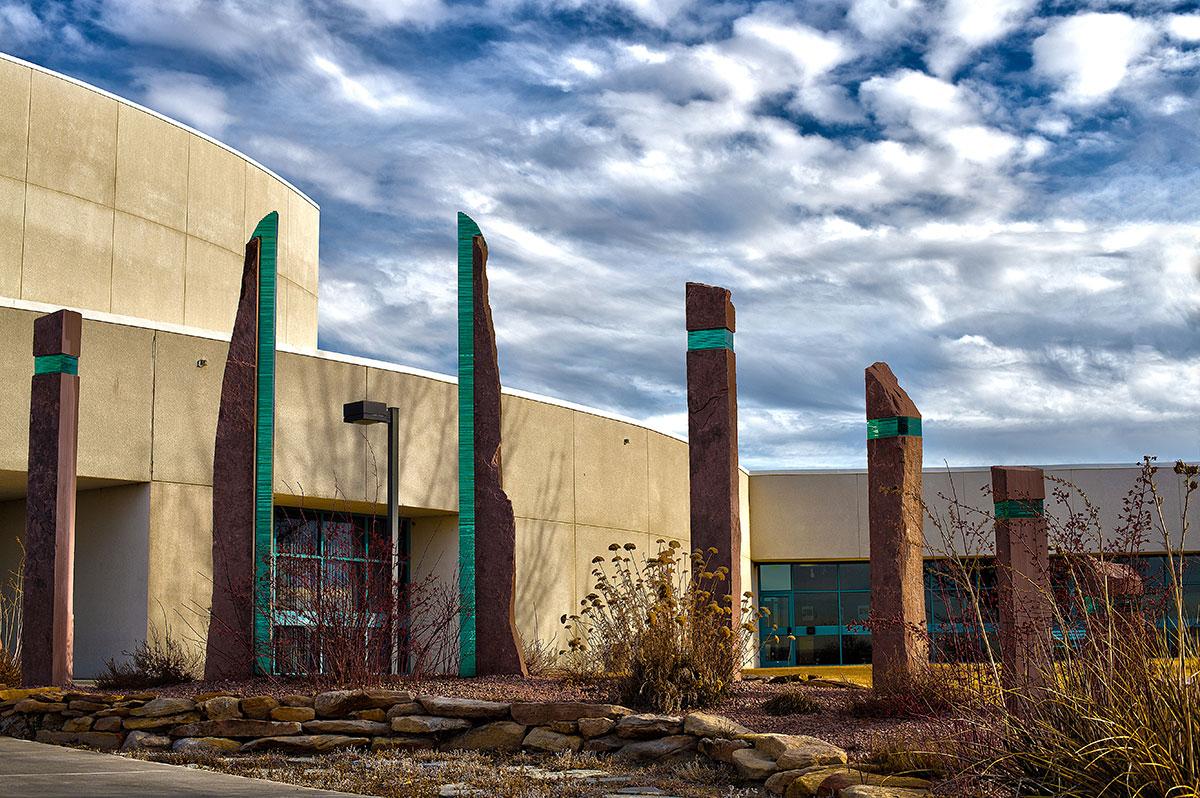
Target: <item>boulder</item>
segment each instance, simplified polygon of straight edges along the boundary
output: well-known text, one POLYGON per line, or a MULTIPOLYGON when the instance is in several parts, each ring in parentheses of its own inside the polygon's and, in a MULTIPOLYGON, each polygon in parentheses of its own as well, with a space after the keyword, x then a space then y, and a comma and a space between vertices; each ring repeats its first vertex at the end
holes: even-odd
POLYGON ((557 721, 578 721, 585 718, 596 719, 614 719, 632 714, 631 710, 617 705, 576 702, 529 702, 512 704, 511 711, 513 720, 519 723, 531 726, 547 725, 557 721))
POLYGON ((789 786, 794 781, 806 771, 803 770, 789 770, 777 772, 769 777, 764 784, 765 789, 776 795, 785 795, 789 786))
POLYGON ((701 753, 713 760, 733 765, 733 752, 752 747, 752 744, 744 740, 739 740, 720 738, 715 739, 707 738, 700 740, 699 747, 701 753))
POLYGON ((201 716, 196 712, 188 712, 182 714, 167 716, 145 717, 128 717, 124 719, 123 725, 126 730, 148 729, 163 728, 198 722, 201 716))
POLYGON ((760 781, 764 781, 779 770, 775 761, 757 748, 745 748, 733 751, 732 756, 733 764, 742 778, 760 781))
POLYGON ((523 747, 549 752, 570 751, 578 751, 583 743, 582 738, 576 735, 563 734, 544 727, 535 727, 528 732, 523 741, 523 747))
POLYGON ((578 728, 581 735, 586 738, 597 737, 609 733, 615 726, 615 721, 610 718, 581 718, 577 723, 578 728))
POLYGON ((788 784, 785 794, 786 798, 813 798, 819 794, 821 786, 827 778, 836 774, 842 774, 850 772, 847 768, 835 766, 820 766, 801 770, 796 777, 788 784))
POLYGON ((347 719, 345 720, 314 720, 303 723, 303 728, 306 733, 313 734, 345 734, 361 736, 368 735, 385 735, 391 730, 388 723, 366 720, 359 720, 347 719))
POLYGON ((281 721, 304 722, 315 719, 315 710, 310 707, 288 706, 280 706, 271 710, 270 716, 270 720, 281 721))
POLYGON ((383 722, 388 719, 385 710, 380 708, 371 708, 373 709, 359 710, 350 713, 351 718, 361 720, 368 720, 372 721, 383 722))
POLYGON ((616 725, 616 733, 621 737, 629 739, 645 739, 679 734, 683 729, 683 723, 682 718, 675 716, 648 714, 632 714, 620 718, 616 725))
POLYGON ((198 704, 203 704, 212 699, 218 697, 227 697, 240 698, 239 695, 225 691, 209 691, 192 696, 193 700, 198 704))
POLYGON ((411 692, 399 690, 384 690, 381 689, 365 691, 370 702, 369 709, 387 709, 398 704, 405 704, 413 702, 413 697, 411 692))
POLYGON ((302 730, 301 724, 296 722, 282 722, 248 719, 223 719, 225 720, 203 721, 183 725, 170 730, 173 737, 244 737, 248 738, 267 737, 300 734, 302 730))
POLYGON ((187 713, 196 710, 196 704, 193 700, 185 698, 156 698, 138 707, 131 709, 130 715, 134 717, 163 717, 187 713))
POLYGON ((86 699, 76 699, 68 702, 68 710, 86 713, 93 713, 108 708, 108 704, 86 699))
POLYGON ((284 706, 293 707, 314 707, 314 698, 310 696, 299 694, 289 694, 284 696, 280 699, 280 703, 284 706))
POLYGON ((627 741, 618 737, 615 733, 602 736, 587 740, 582 746, 582 750, 599 753, 613 753, 620 750, 626 745, 627 741))
POLYGON ((89 731, 92 727, 94 721, 92 717, 89 716, 75 717, 66 720, 61 731, 68 732, 82 732, 89 731))
POLYGON ((684 732, 698 737, 715 738, 732 738, 751 733, 750 729, 732 720, 722 716, 703 712, 695 712, 685 717, 684 722, 684 732))
POLYGON ((314 706, 317 716, 325 718, 331 718, 344 717, 352 711, 372 707, 372 701, 365 691, 359 690, 337 690, 318 694, 314 700, 314 706))
POLYGON ((369 746, 371 742, 370 738, 330 734, 315 734, 259 738, 246 743, 239 749, 246 753, 269 750, 281 750, 294 753, 310 753, 323 752, 347 748, 369 746))
POLYGON ((255 696, 241 699, 240 708, 242 713, 245 717, 254 719, 265 720, 269 718, 272 710, 279 706, 279 702, 274 698, 270 696, 255 696))
POLYGON ((96 717, 116 717, 121 718, 130 716, 130 708, 117 706, 96 712, 96 717))
POLYGON ((836 773, 826 778, 820 785, 820 792, 833 795, 846 788, 857 786, 889 787, 893 788, 908 789, 928 790, 932 784, 928 780, 916 777, 901 776, 873 773, 854 770, 849 770, 844 772, 836 773))
POLYGON ((496 721, 469 730, 451 739, 441 747, 445 750, 478 750, 512 752, 520 750, 528 728, 525 725, 509 721, 496 721))
POLYGON ((144 731, 132 731, 126 737, 121 747, 122 751, 141 749, 169 748, 173 745, 171 739, 167 736, 144 731))
POLYGON ((543 727, 560 734, 575 735, 579 734, 578 723, 569 721, 555 721, 544 725, 543 727))
POLYGON ((242 744, 236 740, 218 737, 189 737, 175 740, 171 747, 173 751, 182 753, 200 751, 221 753, 238 751, 242 744))
POLYGON ((13 707, 14 712, 26 714, 51 713, 61 713, 67 709, 67 704, 60 702, 50 702, 39 700, 36 698, 28 698, 17 702, 13 707))
POLYGON ((486 719, 503 719, 509 716, 511 705, 507 703, 447 697, 421 696, 416 699, 424 708, 427 714, 453 718, 486 719))
POLYGON ((394 717, 391 721, 391 731, 403 734, 436 734, 462 731, 471 727, 471 723, 464 719, 439 717, 424 715, 394 717))
POLYGON ((122 727, 122 718, 118 717, 99 717, 93 722, 92 730, 100 732, 119 732, 122 727))
POLYGON ((386 711, 386 718, 389 719, 396 717, 411 715, 421 715, 426 713, 421 704, 413 702, 394 705, 386 711))
POLYGON ((80 745, 103 750, 113 750, 119 747, 122 741, 122 735, 117 733, 87 732, 73 733, 43 729, 38 731, 35 738, 37 742, 58 745, 80 745))
POLYGON ((218 696, 204 701, 203 708, 208 720, 220 720, 241 717, 240 700, 234 697, 228 696, 218 696))
POLYGON ((689 735, 672 735, 655 739, 628 743, 620 749, 619 757, 645 762, 669 761, 681 758, 694 752, 697 746, 697 739, 689 735))
MULTIPOLYGON (((773 753, 777 746, 773 743, 768 746, 772 750, 767 754, 774 756, 778 765, 781 770, 802 769, 816 766, 845 764, 848 756, 844 750, 817 738, 804 736, 787 736, 786 747, 778 753, 773 753)), ((756 741, 756 748, 767 751, 756 741)))
POLYGON ((437 744, 435 739, 430 737, 402 736, 398 737, 374 737, 371 743, 371 752, 398 750, 426 750, 436 748, 437 744))

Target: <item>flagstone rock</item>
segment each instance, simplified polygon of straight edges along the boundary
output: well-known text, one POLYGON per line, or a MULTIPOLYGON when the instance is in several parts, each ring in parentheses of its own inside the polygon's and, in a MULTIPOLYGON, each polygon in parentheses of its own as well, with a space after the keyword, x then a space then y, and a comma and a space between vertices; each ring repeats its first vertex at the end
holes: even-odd
POLYGON ((366 695, 370 702, 369 709, 381 709, 385 710, 397 704, 407 704, 413 702, 413 696, 411 692, 400 690, 367 690, 366 695))
POLYGON ((619 753, 619 757, 640 761, 670 761, 681 758, 695 751, 698 742, 695 737, 688 735, 672 735, 654 739, 631 742, 622 747, 619 753))
POLYGON ((68 719, 64 724, 62 730, 66 732, 80 732, 89 731, 92 727, 94 720, 90 717, 85 716, 68 719))
POLYGON ((197 722, 202 718, 198 712, 188 712, 178 715, 155 717, 129 717, 124 719, 123 727, 128 730, 167 728, 197 722))
POLYGON ((391 730, 389 723, 365 720, 350 720, 314 720, 303 723, 303 731, 314 734, 329 734, 368 735, 372 736, 386 734, 391 730))
POLYGON ((818 765, 844 764, 847 760, 846 751, 817 738, 809 736, 769 733, 748 735, 745 738, 754 744, 757 749, 767 756, 776 760, 781 770, 801 769, 818 765))
POLYGON ((373 705, 372 699, 363 690, 337 690, 322 693, 316 696, 313 705, 318 717, 327 718, 345 717, 350 711, 369 708, 373 705))
POLYGON ((582 738, 576 735, 561 734, 544 727, 536 727, 528 732, 523 741, 522 747, 551 752, 566 751, 578 751, 583 743, 582 738))
POLYGON ((618 705, 577 702, 532 702, 528 703, 514 703, 511 707, 511 714, 514 721, 531 726, 545 725, 557 721, 578 721, 585 718, 597 718, 613 719, 632 714, 632 710, 618 705))
POLYGON ((507 752, 514 752, 521 749, 528 727, 522 724, 509 721, 496 721, 469 730, 455 737, 442 747, 447 750, 481 750, 507 752))
POLYGON ((751 743, 745 740, 718 738, 701 739, 698 745, 700 752, 711 759, 733 765, 733 755, 736 751, 753 747, 751 743))
POLYGON ((92 731, 86 732, 74 733, 42 729, 38 731, 35 738, 37 742, 58 745, 80 745, 103 750, 112 750, 118 748, 122 742, 122 735, 115 733, 105 733, 92 731))
POLYGON ((59 713, 67 710, 67 704, 60 702, 47 702, 34 699, 27 699, 19 702, 12 708, 14 712, 27 714, 50 713, 59 713))
POLYGON ((280 701, 283 706, 296 707, 314 707, 314 697, 300 694, 289 694, 282 697, 280 701))
POLYGON ((395 736, 393 737, 374 737, 371 743, 371 752, 388 751, 426 750, 436 748, 438 743, 431 737, 407 736, 395 736))
POLYGON ((196 703, 190 699, 182 698, 155 698, 142 706, 131 710, 130 715, 136 717, 162 717, 190 712, 196 709, 196 703))
POLYGON ((279 750, 297 753, 316 753, 355 747, 368 747, 371 743, 371 739, 366 737, 329 734, 316 734, 273 737, 267 737, 253 740, 242 745, 240 750, 245 753, 269 750, 279 750))
POLYGON ((127 751, 140 749, 169 748, 173 745, 170 737, 145 731, 132 731, 126 737, 124 742, 121 746, 121 751, 127 751))
POLYGON ((678 734, 683 728, 683 719, 676 716, 649 714, 633 714, 621 718, 616 725, 616 731, 619 736, 630 739, 641 739, 678 734))
POLYGON ((582 750, 598 753, 612 753, 620 750, 625 747, 628 741, 619 737, 615 733, 606 735, 587 740, 582 746, 582 750))
POLYGON ((315 710, 311 707, 285 706, 280 706, 271 710, 270 719, 277 721, 285 721, 304 722, 313 720, 315 717, 315 710))
POLYGON ((779 769, 778 763, 763 752, 754 748, 739 749, 732 752, 732 761, 738 772, 743 778, 760 781, 765 780, 779 769))
POLYGON ((279 706, 279 702, 275 698, 268 696, 256 696, 242 699, 240 700, 240 708, 243 715, 248 718, 264 720, 269 718, 272 710, 279 706))
POLYGON ((509 717, 511 704, 507 703, 450 697, 428 696, 421 696, 416 699, 424 708, 428 714, 452 718, 487 719, 499 719, 509 717))
POLYGON ((730 738, 752 733, 750 729, 726 717, 703 712, 696 712, 684 717, 684 732, 698 737, 717 738, 730 738))
POLYGON ((389 708, 386 713, 386 718, 390 720, 392 718, 410 715, 418 715, 425 714, 425 710, 423 706, 416 702, 408 702, 395 705, 389 708))
POLYGON ((810 767, 799 772, 798 776, 789 783, 784 794, 787 798, 813 798, 821 793, 821 785, 830 777, 836 774, 842 774, 850 772, 847 768, 835 766, 810 767))
POLYGON ((234 697, 226 696, 212 697, 203 703, 203 708, 208 720, 218 720, 241 717, 240 700, 234 697))
POLYGON ((101 732, 119 732, 122 728, 122 719, 119 717, 99 717, 94 722, 91 730, 101 732))
POLYGON ((173 737, 262 737, 300 734, 302 730, 301 724, 296 722, 282 722, 248 719, 225 719, 212 721, 202 721, 183 725, 170 730, 173 737))
POLYGON ((839 792, 839 798, 923 798, 931 795, 930 791, 921 789, 909 789, 903 788, 860 785, 846 788, 839 792))
POLYGON ((108 704, 92 701, 80 699, 72 699, 68 701, 68 708, 73 711, 92 713, 108 708, 108 704))
POLYGON ((388 720, 385 710, 381 708, 371 708, 373 709, 360 710, 354 711, 350 713, 350 718, 358 720, 367 720, 381 722, 388 720))
POLYGON ((836 794, 847 788, 857 786, 866 786, 926 790, 932 785, 929 781, 921 778, 883 774, 854 770, 850 770, 845 772, 833 774, 823 781, 820 788, 823 793, 836 794))
POLYGON ((391 731, 405 734, 438 734, 462 731, 471 727, 471 723, 467 719, 420 715, 395 717, 391 721, 391 731))
POLYGON ((178 739, 172 744, 172 750, 180 753, 201 751, 216 752, 237 752, 241 747, 242 743, 236 740, 218 737, 191 737, 178 739))
POLYGON ((797 769, 793 770, 778 771, 765 780, 764 788, 773 794, 778 795, 784 795, 792 782, 805 773, 807 769, 797 769))
POLYGON ((578 728, 581 735, 586 738, 591 738, 600 736, 609 733, 615 726, 615 721, 610 718, 581 718, 577 723, 578 728))

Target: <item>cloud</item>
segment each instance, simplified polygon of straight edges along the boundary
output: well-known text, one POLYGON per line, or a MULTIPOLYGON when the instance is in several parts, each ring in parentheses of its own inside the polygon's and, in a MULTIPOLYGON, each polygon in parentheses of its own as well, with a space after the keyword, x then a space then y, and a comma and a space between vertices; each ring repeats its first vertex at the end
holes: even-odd
POLYGON ((1036 71, 1059 85, 1057 97, 1063 105, 1090 105, 1104 101, 1125 79, 1133 62, 1148 51, 1155 41, 1156 33, 1151 23, 1121 13, 1083 13, 1052 24, 1046 33, 1034 40, 1032 49, 1036 71))
POLYGON ((447 8, 442 0, 339 0, 345 5, 361 12, 372 22, 393 25, 413 23, 428 25, 438 23, 446 18, 447 8))
POLYGON ((1195 42, 1200 41, 1200 14, 1178 14, 1167 17, 1167 30, 1172 37, 1188 42, 1195 42))
POLYGON ((1036 0, 947 0, 933 44, 926 56, 926 61, 934 74, 944 77, 952 75, 970 55, 979 49, 1000 40, 1019 26, 1035 8, 1036 0))
POLYGON ((141 102, 148 107, 175 119, 185 122, 210 135, 220 136, 233 121, 233 117, 227 109, 226 93, 204 76, 177 71, 144 69, 138 72, 138 82, 142 89, 141 102))
POLYGON ((15 3, 1 3, 0 8, 0 45, 11 47, 15 45, 26 45, 48 36, 49 30, 42 20, 28 6, 15 3))

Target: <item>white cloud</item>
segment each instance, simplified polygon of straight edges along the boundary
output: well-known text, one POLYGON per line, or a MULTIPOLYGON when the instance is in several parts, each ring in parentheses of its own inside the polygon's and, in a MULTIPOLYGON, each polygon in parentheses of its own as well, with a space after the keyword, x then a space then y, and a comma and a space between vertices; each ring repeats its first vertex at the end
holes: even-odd
POLYGON ((918 0, 852 0, 847 16, 851 24, 866 38, 876 40, 892 39, 907 34, 916 25, 923 15, 924 5, 918 0))
POLYGON ((326 56, 313 55, 311 64, 321 73, 331 78, 343 99, 376 113, 391 110, 414 110, 425 107, 423 103, 399 86, 395 78, 381 75, 350 75, 343 67, 326 56))
POLYGON ((1035 70, 1059 84, 1058 99, 1065 105, 1085 106, 1103 101, 1121 85, 1134 61, 1147 52, 1155 41, 1156 34, 1152 25, 1122 13, 1086 13, 1070 17, 1055 23, 1033 43, 1035 70))
POLYGON ((50 33, 42 20, 26 5, 14 3, 2 3, 0 7, 0 44, 13 45, 20 45, 30 43, 46 36, 50 33))
POLYGON ((938 31, 926 60, 933 73, 945 77, 956 71, 966 58, 980 48, 1000 40, 1023 22, 1036 6, 1035 0, 948 0, 944 8, 938 31))
POLYGON ((445 20, 447 10, 442 0, 339 0, 344 4, 364 13, 371 21, 393 25, 411 23, 430 25, 445 20))
POLYGON ((1185 41, 1192 42, 1200 41, 1200 14, 1176 14, 1167 18, 1167 30, 1172 37, 1185 41))
POLYGON ((165 70, 140 70, 138 79, 143 89, 142 101, 147 107, 184 122, 210 135, 220 136, 234 118, 227 109, 227 98, 223 90, 205 76, 189 73, 165 70))

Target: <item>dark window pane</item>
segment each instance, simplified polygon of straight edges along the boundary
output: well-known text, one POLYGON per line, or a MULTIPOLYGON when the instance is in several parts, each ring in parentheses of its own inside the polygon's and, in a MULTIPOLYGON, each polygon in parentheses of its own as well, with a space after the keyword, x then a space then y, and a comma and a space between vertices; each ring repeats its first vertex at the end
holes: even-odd
POLYGON ((371 612, 386 613, 390 612, 392 598, 391 593, 391 563, 384 561, 372 561, 368 563, 369 570, 368 601, 371 612))
POLYGON ((319 561, 315 559, 281 556, 276 559, 275 570, 276 587, 275 596, 277 609, 312 614, 317 608, 319 561))
POLYGON ((787 564, 764 564, 759 566, 759 591, 791 590, 791 566, 787 564))
POLYGON ((842 635, 842 664, 848 665, 855 664, 871 664, 872 645, 870 635, 842 635))
POLYGON ((862 630, 869 618, 870 606, 870 592, 841 592, 841 625, 848 627, 852 627, 856 630, 862 630))
POLYGON ((347 561, 327 560, 323 562, 323 586, 322 601, 325 612, 332 617, 344 617, 345 613, 362 611, 365 605, 366 589, 364 563, 347 561))
POLYGON ((761 606, 766 609, 769 613, 762 621, 765 633, 769 634, 775 631, 781 634, 787 634, 791 632, 792 622, 790 611, 790 599, 786 596, 768 596, 761 599, 761 606))
POLYGON ((276 671, 283 674, 301 674, 314 673, 319 670, 317 662, 316 650, 310 629, 299 626, 275 626, 273 635, 275 646, 274 657, 276 671))
POLYGON ((323 539, 323 555, 328 558, 360 558, 365 557, 365 529, 361 518, 343 518, 337 519, 327 519, 322 526, 323 539))
POLYGON ((792 568, 792 588, 798 590, 837 590, 837 563, 825 563, 823 564, 794 564, 792 568))
POLYGON ((870 563, 862 562, 855 563, 843 563, 840 567, 840 587, 841 591, 852 590, 870 590, 870 563))
POLYGON ((319 525, 317 519, 313 516, 306 517, 298 512, 292 512, 277 518, 275 528, 276 552, 283 554, 304 554, 315 555, 319 553, 318 542, 318 535, 319 525))
POLYGON ((794 593, 795 621, 796 627, 831 625, 839 625, 838 596, 836 592, 802 593, 794 593))
POLYGON ((835 665, 840 664, 839 636, 835 635, 798 637, 795 642, 796 648, 796 665, 835 665))

